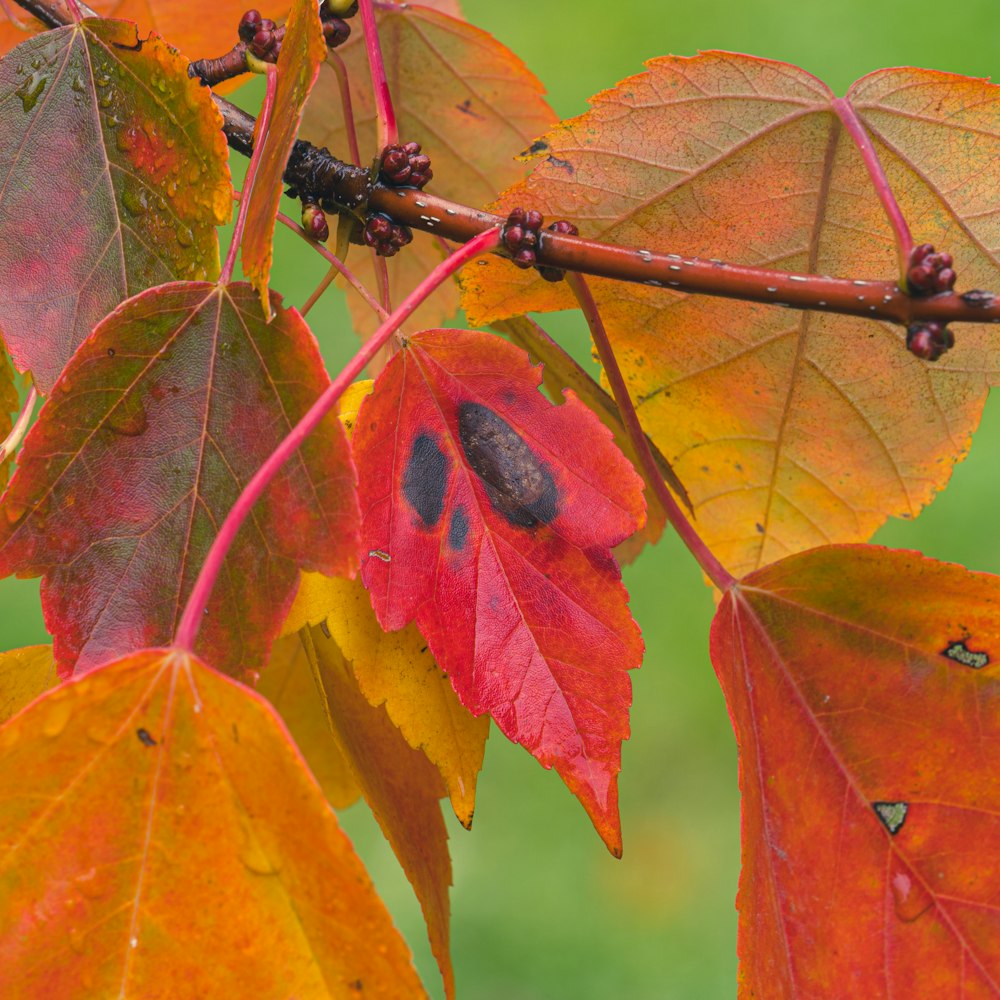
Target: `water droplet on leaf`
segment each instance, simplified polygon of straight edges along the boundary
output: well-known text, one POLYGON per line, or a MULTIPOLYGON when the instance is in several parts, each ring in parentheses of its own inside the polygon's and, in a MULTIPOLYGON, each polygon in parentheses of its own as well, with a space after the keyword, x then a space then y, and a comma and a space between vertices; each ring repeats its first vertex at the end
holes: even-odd
POLYGON ((903 872, 898 872, 891 878, 891 887, 896 915, 902 922, 911 922, 917 919, 933 905, 933 900, 929 893, 921 884, 916 882, 907 874, 903 872))
POLYGON ((76 927, 71 927, 68 934, 69 940, 71 947, 77 954, 84 954, 85 936, 85 932, 76 927))
POLYGON ((61 698, 52 704, 42 726, 42 731, 45 736, 55 738, 61 734, 69 720, 71 713, 71 704, 67 699, 61 698))
POLYGON ((92 867, 86 872, 76 877, 74 883, 82 895, 91 899, 99 898, 107 892, 108 886, 107 875, 100 871, 96 867, 92 867))
POLYGON ((39 98, 42 94, 48 81, 47 77, 34 74, 25 81, 25 82, 16 92, 20 98, 23 109, 26 113, 31 111, 35 106, 39 98))

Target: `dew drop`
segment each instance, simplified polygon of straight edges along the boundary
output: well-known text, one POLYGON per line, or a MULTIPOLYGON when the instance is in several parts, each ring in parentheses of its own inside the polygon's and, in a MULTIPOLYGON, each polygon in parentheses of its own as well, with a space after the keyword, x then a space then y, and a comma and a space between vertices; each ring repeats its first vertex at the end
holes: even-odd
POLYGON ((279 874, 280 866, 274 864, 264 851, 255 837, 247 833, 243 849, 240 853, 240 859, 244 866, 251 872, 258 875, 267 876, 279 874))
POLYGON ((136 949, 138 945, 138 937, 132 936, 129 941, 130 946, 132 949, 136 949))
POLYGON ((86 734, 89 740, 99 745, 106 746, 111 745, 114 741, 115 732, 113 728, 106 723, 94 723, 88 727, 86 734))
POLYGON ((76 877, 73 883, 82 895, 91 899, 99 898, 107 892, 107 878, 96 867, 92 867, 86 872, 76 877))
POLYGON ((180 226, 176 232, 176 237, 179 245, 184 248, 191 246, 194 242, 194 235, 192 230, 185 226, 180 226))
POLYGON ((70 945, 74 952, 78 954, 83 954, 85 945, 85 932, 76 927, 71 927, 68 934, 70 945))
POLYGON ((143 190, 136 191, 131 189, 126 189, 122 196, 122 202, 127 212, 134 217, 140 217, 146 213, 148 209, 148 200, 146 192, 143 190))
POLYGON ((148 417, 144 406, 135 391, 126 394, 107 416, 107 426, 115 433, 130 437, 137 437, 144 433, 148 426, 148 417))
POLYGON ((20 98, 24 112, 29 113, 35 106, 39 98, 42 94, 48 81, 47 77, 34 74, 25 81, 25 82, 16 92, 20 98))
POLYGON ((81 93, 85 90, 85 86, 83 80, 79 74, 75 74, 72 79, 71 86, 74 91, 81 93))
POLYGON ((933 900, 928 891, 904 872, 897 872, 891 879, 891 888, 896 916, 903 922, 911 922, 915 920, 928 910, 933 904, 933 900))
POLYGON ((103 88, 108 86, 110 82, 110 76, 103 73, 95 78, 96 86, 103 88))
POLYGON ((52 704, 44 722, 42 726, 42 731, 45 736, 52 738, 59 736, 65 728, 71 714, 71 703, 63 697, 52 704))

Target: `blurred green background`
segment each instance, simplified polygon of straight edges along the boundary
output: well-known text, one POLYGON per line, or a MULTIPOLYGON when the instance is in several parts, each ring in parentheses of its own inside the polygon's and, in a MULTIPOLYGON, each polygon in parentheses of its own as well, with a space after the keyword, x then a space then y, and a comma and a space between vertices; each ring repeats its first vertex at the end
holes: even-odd
MULTIPOLYGON (((647 644, 645 665, 634 677, 633 737, 625 746, 620 798, 626 851, 620 863, 608 856, 583 812, 556 778, 495 732, 490 739, 472 833, 451 822, 455 883, 452 897, 453 947, 460 997, 475 1000, 725 999, 735 994, 735 895, 739 866, 739 813, 734 740, 706 652, 713 602, 693 561, 672 536, 624 573, 647 644)), ((560 117, 581 113, 589 95, 641 70, 644 58, 716 47, 791 61, 813 72, 842 94, 852 79, 878 67, 910 64, 987 77, 1000 63, 1000 5, 993 0, 891 2, 887 0, 701 0, 693 5, 631 0, 612 5, 594 0, 547 4, 532 0, 463 0, 468 18, 513 48, 541 78, 560 117)), ((1000 570, 1000 539, 990 525, 1000 487, 1000 408, 988 406, 970 458, 956 469, 951 487, 917 522, 889 524, 875 540, 994 572, 1000 570)), ((438 978, 415 900, 390 851, 361 805, 342 817, 415 955, 425 981, 437 996, 438 978)), ((0 582, 0 642, 4 649, 45 640, 35 581, 0 582)), ((303 303, 325 269, 297 240, 279 232, 273 285, 293 304, 303 303)), ((330 292, 310 317, 332 367, 352 353, 355 343, 337 292, 330 292)), ((587 335, 574 316, 545 317, 546 327, 585 358, 587 335)))

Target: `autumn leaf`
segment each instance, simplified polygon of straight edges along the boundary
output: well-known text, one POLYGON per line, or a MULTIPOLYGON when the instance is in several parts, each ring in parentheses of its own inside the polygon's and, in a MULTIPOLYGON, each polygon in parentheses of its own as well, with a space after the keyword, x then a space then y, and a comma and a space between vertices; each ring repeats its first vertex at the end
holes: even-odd
POLYGON ((0 231, 0 296, 5 301, 0 330, 18 369, 31 371, 41 393, 48 393, 69 358, 98 321, 129 296, 172 279, 214 279, 219 269, 216 226, 229 220, 232 194, 222 122, 208 90, 187 76, 185 60, 157 38, 139 42, 134 26, 122 22, 93 20, 43 34, 22 44, 0 62, 0 231))
POLYGON ((467 829, 472 825, 478 774, 482 766, 489 725, 487 716, 476 718, 462 705, 449 681, 435 663, 424 638, 412 623, 399 631, 386 634, 379 625, 362 582, 304 572, 283 632, 295 632, 308 625, 323 625, 348 662, 360 690, 372 706, 384 706, 389 717, 411 747, 422 750, 442 775, 456 816, 467 829))
POLYGON ((262 699, 178 650, 147 650, 56 689, 0 729, 0 950, 5 998, 83 1000, 105 996, 231 998, 244 996, 322 998, 363 990, 366 997, 424 997, 407 952, 345 835, 271 709, 262 699))
MULTIPOLYGON (((545 102, 541 84, 516 56, 487 33, 459 19, 458 6, 450 1, 427 4, 382 4, 377 12, 379 35, 401 141, 417 141, 431 158, 434 176, 430 186, 436 195, 474 206, 486 205, 498 192, 524 175, 526 169, 513 159, 531 138, 557 118, 545 102)), ((341 58, 346 66, 363 165, 371 164, 377 152, 375 109, 360 18, 353 19, 351 38, 329 58, 341 58)), ((349 148, 337 76, 330 61, 322 70, 303 117, 303 132, 315 143, 346 159, 349 148)), ((392 302, 399 304, 443 257, 442 244, 432 237, 418 237, 402 253, 387 262, 392 302)), ((458 311, 458 292, 453 283, 447 283, 414 312, 412 329, 435 327, 458 311)), ((348 289, 348 298, 355 329, 370 335, 379 321, 358 295, 348 289)), ((377 287, 369 253, 351 254, 350 267, 368 288, 377 287)))
MULTIPOLYGON (((472 823, 478 774, 482 766, 489 725, 487 717, 476 718, 461 705, 447 677, 437 667, 421 634, 413 624, 391 634, 382 631, 361 582, 303 572, 295 599, 281 632, 289 636, 310 625, 322 625, 341 650, 363 695, 373 707, 382 706, 412 748, 422 750, 442 774, 457 818, 468 830, 472 823)), ((348 434, 353 430, 361 403, 372 390, 371 379, 353 383, 339 400, 338 415, 348 434)))
POLYGON ((995 773, 1000 746, 998 662, 1000 655, 1000 579, 905 552, 862 546, 825 547, 781 561, 742 580, 726 595, 713 623, 711 649, 740 744, 744 864, 738 901, 741 997, 905 996, 918 983, 921 997, 1000 995, 1000 951, 996 948, 1000 795, 995 773))
MULTIPOLYGON (((165 37, 189 59, 220 56, 237 42, 237 30, 241 15, 246 9, 246 0, 225 0, 195 7, 172 0, 91 0, 88 6, 103 17, 137 22, 139 29, 145 33, 152 30, 165 37)), ((42 24, 10 3, 0 8, 0 56, 42 28, 42 24), (14 24, 7 15, 12 7, 18 22, 14 24)), ((268 14, 279 20, 288 8, 287 1, 269 8, 268 14)), ((219 92, 227 92, 240 84, 241 79, 212 88, 219 92)))
MULTIPOLYGON (((905 352, 902 327, 858 318, 683 294, 670 289, 595 280, 591 284, 644 427, 670 462, 693 499, 698 532, 737 576, 796 551, 831 541, 864 540, 889 516, 914 517, 944 484, 967 450, 989 387, 997 380, 997 334, 989 327, 963 324, 955 350, 932 366, 905 352)), ((502 207, 518 203, 576 222, 584 235, 628 246, 676 253, 678 270, 693 256, 794 271, 892 280, 899 272, 893 236, 860 155, 832 109, 833 94, 820 81, 792 65, 710 51, 693 58, 668 57, 651 61, 648 70, 595 97, 590 112, 559 125, 529 148, 539 161, 530 179, 503 196, 502 207)), ((1000 89, 984 81, 914 69, 881 70, 856 82, 846 95, 870 134, 914 238, 953 253, 962 286, 991 288, 1000 282, 995 234, 998 212, 993 194, 1000 184, 1000 125, 995 113, 1000 89)), ((475 324, 516 313, 575 307, 571 292, 494 258, 467 273, 464 306, 475 324)))
MULTIPOLYGON (((571 388, 613 433, 615 442, 646 482, 644 494, 648 517, 643 528, 615 548, 615 554, 621 563, 630 563, 647 545, 654 544, 660 539, 667 520, 665 511, 655 490, 650 487, 650 483, 626 429, 614 399, 597 384, 570 355, 536 323, 527 316, 494 322, 493 327, 543 365, 543 381, 551 397, 557 400, 565 388, 571 388)), ((683 485, 655 446, 651 444, 652 453, 662 476, 690 510, 690 502, 683 485)))
POLYGON ((263 308, 270 319, 267 287, 272 263, 274 226, 282 193, 282 177, 297 134, 303 107, 327 52, 316 0, 295 0, 287 22, 277 65, 277 87, 269 126, 262 140, 255 135, 255 145, 263 141, 260 158, 250 191, 243 194, 249 197, 245 230, 241 246, 241 256, 244 274, 260 294, 263 308))
POLYGON ((423 753, 411 748, 383 709, 373 707, 360 692, 351 669, 337 643, 320 628, 306 628, 299 635, 320 684, 333 731, 357 783, 416 894, 427 925, 430 944, 443 978, 446 996, 452 1000, 455 990, 449 947, 450 930, 448 892, 452 879, 447 833, 438 800, 446 793, 439 774, 423 753))
MULTIPOLYGON (((216 530, 247 482, 329 383, 315 340, 299 314, 273 298, 276 318, 267 326, 255 292, 248 284, 177 283, 153 289, 126 302, 98 326, 67 367, 26 440, 14 478, 0 505, 0 574, 43 575, 42 602, 61 673, 80 672, 135 649, 169 642, 216 530)), ((239 533, 217 583, 199 635, 198 647, 226 672, 261 668, 294 596, 299 568, 349 574, 356 567, 358 511, 348 443, 335 417, 331 415, 282 469, 239 533)))
POLYGON ((55 686, 58 682, 51 645, 45 644, 22 648, 0 653, 0 724, 4 723, 33 701, 36 697, 55 686))
POLYGON ((319 690, 302 644, 297 634, 277 641, 272 647, 271 656, 257 683, 256 692, 270 702, 281 717, 328 801, 335 809, 343 809, 353 804, 361 795, 361 791, 345 758, 342 748, 332 732, 325 700, 319 690))
POLYGON ((507 736, 526 747, 545 767, 554 767, 587 810, 610 850, 620 852, 617 789, 621 740, 628 736, 629 671, 641 661, 642 646, 610 548, 640 528, 644 518, 641 480, 611 442, 611 434, 571 392, 561 406, 552 406, 537 389, 542 375, 520 350, 491 334, 438 329, 407 338, 361 407, 353 439, 363 517, 362 576, 382 628, 395 631, 414 620, 465 706, 476 715, 488 712, 507 736))

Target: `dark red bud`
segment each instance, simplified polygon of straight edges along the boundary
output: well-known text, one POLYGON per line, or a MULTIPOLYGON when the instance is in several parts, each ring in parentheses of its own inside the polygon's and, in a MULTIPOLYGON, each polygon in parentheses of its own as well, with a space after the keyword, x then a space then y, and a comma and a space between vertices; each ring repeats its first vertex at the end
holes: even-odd
POLYGON ((939 355, 939 349, 934 340, 930 331, 924 328, 915 332, 908 340, 908 349, 916 356, 924 360, 932 361, 937 359, 939 355))
POLYGON ((573 224, 566 220, 558 220, 550 225, 548 228, 551 232, 566 235, 579 235, 579 229, 573 224))
POLYGON ((909 284, 919 289, 925 289, 930 286, 934 273, 931 268, 923 264, 910 268, 907 277, 909 284))
POLYGON ((944 268, 936 275, 935 286, 935 290, 939 292, 946 292, 952 290, 956 281, 956 273, 950 268, 944 268))
POLYGON ((262 20, 261 14, 255 9, 250 9, 244 13, 239 23, 238 32, 240 39, 246 43, 249 43, 261 26, 262 20))
POLYGON ((934 252, 934 247, 930 244, 923 244, 918 246, 912 251, 910 261, 912 266, 921 263, 926 257, 934 252))
POLYGON ((512 252, 517 250, 521 245, 524 238, 524 230, 518 225, 507 226, 503 233, 503 242, 512 252))
POLYGON ((521 226, 525 221, 526 213, 523 208, 518 207, 513 209, 508 216, 508 226, 521 226))
POLYGON ((526 269, 534 266, 536 258, 534 251, 527 249, 522 249, 515 254, 513 258, 515 265, 523 269, 526 269))
POLYGON ((541 226, 543 222, 543 217, 541 213, 535 210, 531 210, 526 213, 525 223, 526 227, 532 230, 538 230, 541 226))

